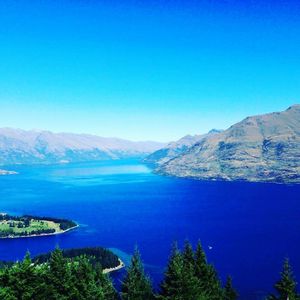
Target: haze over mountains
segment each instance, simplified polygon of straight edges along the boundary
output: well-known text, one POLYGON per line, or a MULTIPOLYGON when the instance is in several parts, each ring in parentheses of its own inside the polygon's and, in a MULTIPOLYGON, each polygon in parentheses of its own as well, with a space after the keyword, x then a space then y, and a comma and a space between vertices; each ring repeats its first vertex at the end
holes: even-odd
MULTIPOLYGON (((240 180, 264 182, 277 182, 300 183, 300 105, 294 105, 282 112, 278 112, 262 115, 249 117, 223 131, 213 130, 206 134, 192 136, 188 135, 175 142, 167 144, 149 141, 145 142, 136 142, 115 138, 105 138, 88 134, 54 133, 47 131, 26 131, 18 129, 4 128, 0 129, 0 165, 43 163, 55 163, 74 162, 135 157, 144 158, 144 162, 154 164, 158 173, 168 175, 208 180, 240 180)), ((8 174, 6 170, 0 170, 2 175, 8 174)))
POLYGON ((249 117, 218 134, 209 135, 202 139, 182 153, 158 167, 156 171, 162 174, 199 179, 212 180, 240 180, 264 182, 277 182, 300 183, 300 105, 293 105, 285 111, 256 116, 249 117))
POLYGON ((20 164, 43 163, 73 162, 108 159, 117 159, 131 157, 142 157, 164 146, 164 144, 150 141, 140 142, 136 142, 115 138, 106 138, 93 135, 83 134, 61 133, 53 133, 49 131, 27 131, 18 129, 6 128, 0 128, 0 164, 20 164))

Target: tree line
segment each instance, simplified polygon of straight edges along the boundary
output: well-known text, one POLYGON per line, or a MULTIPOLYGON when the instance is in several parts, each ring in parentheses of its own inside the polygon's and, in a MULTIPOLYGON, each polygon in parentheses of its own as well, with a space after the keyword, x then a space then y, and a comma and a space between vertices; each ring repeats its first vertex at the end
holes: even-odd
MULTIPOLYGON (((64 257, 63 252, 58 248, 53 251, 48 261, 42 264, 34 264, 27 252, 23 261, 7 266, 0 270, 0 299, 7 300, 113 300, 204 300, 236 300, 238 295, 229 276, 223 286, 213 265, 209 264, 200 242, 194 251, 190 243, 186 242, 184 247, 181 251, 174 244, 161 284, 157 291, 154 290, 150 279, 145 273, 139 252, 136 248, 122 281, 120 291, 117 292, 109 275, 104 274, 100 264, 92 265, 87 256, 81 255, 73 259, 64 257)), ((300 297, 296 290, 296 284, 288 260, 285 260, 279 281, 275 285, 276 294, 270 296, 266 299, 273 300, 299 300, 300 297)))
MULTIPOLYGON (((85 256, 89 261, 94 268, 98 263, 104 269, 109 268, 113 268, 119 266, 120 262, 118 256, 108 249, 100 247, 86 247, 82 248, 74 248, 61 250, 62 254, 65 259, 73 259, 81 256, 85 256)), ((45 254, 41 254, 33 258, 33 263, 37 264, 41 264, 46 263, 50 260, 52 253, 47 253, 45 254)))
POLYGON ((28 232, 29 231, 24 231, 16 232, 11 228, 10 228, 5 231, 0 231, 0 237, 2 237, 2 238, 11 236, 18 237, 29 236, 33 235, 50 234, 55 233, 55 229, 51 228, 40 229, 32 230, 28 232))
POLYGON ((39 217, 28 215, 24 215, 24 216, 20 218, 32 220, 30 219, 45 221, 52 221, 52 222, 60 224, 60 228, 61 230, 65 230, 76 227, 77 225, 77 223, 71 220, 57 218, 49 217, 39 217))

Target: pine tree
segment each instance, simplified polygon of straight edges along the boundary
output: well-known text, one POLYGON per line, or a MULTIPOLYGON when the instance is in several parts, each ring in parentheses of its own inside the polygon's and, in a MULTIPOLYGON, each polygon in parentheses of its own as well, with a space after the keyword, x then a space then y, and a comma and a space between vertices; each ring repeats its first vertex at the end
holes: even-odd
POLYGON ((184 251, 182 255, 179 251, 176 244, 173 247, 172 251, 165 274, 164 280, 161 285, 161 289, 160 294, 158 298, 165 300, 194 300, 203 299, 199 289, 199 283, 195 275, 195 272, 193 264, 194 259, 194 255, 190 244, 187 241, 184 251))
POLYGON ((23 261, 15 264, 14 268, 11 268, 9 274, 9 279, 8 284, 10 292, 11 297, 16 297, 17 299, 28 300, 32 300, 35 296, 35 290, 37 282, 37 277, 35 273, 35 268, 31 260, 29 252, 27 252, 25 256, 23 261))
POLYGON ((149 278, 145 275, 139 252, 136 247, 133 257, 131 258, 131 263, 127 270, 127 273, 122 283, 121 288, 121 296, 123 300, 150 300, 154 298, 151 283, 149 278))
POLYGON ((223 300, 223 292, 221 287, 221 283, 219 279, 216 271, 214 267, 207 263, 207 259, 204 251, 201 245, 200 241, 199 241, 196 248, 195 257, 195 274, 199 281, 199 284, 202 295, 205 295, 208 299, 213 300, 223 300))
POLYGON ((278 297, 272 295, 267 299, 282 300, 296 300, 300 299, 300 297, 297 293, 296 288, 297 284, 293 276, 293 273, 288 259, 285 259, 283 266, 283 270, 281 272, 281 277, 279 281, 274 286, 278 294, 278 297))
POLYGON ((11 288, 1 288, 0 286, 0 299, 3 300, 18 300, 14 294, 11 288))
POLYGON ((185 292, 185 298, 188 299, 197 299, 202 295, 199 280, 196 276, 195 267, 195 255, 193 251, 192 245, 187 241, 186 240, 182 254, 183 262, 182 278, 182 282, 183 288, 185 292))
POLYGON ((68 299, 69 295, 74 293, 72 280, 70 266, 64 258, 62 251, 57 247, 52 253, 48 265, 48 271, 46 276, 47 284, 47 292, 49 300, 64 300, 68 299))
POLYGON ((233 287, 232 282, 232 278, 229 276, 228 275, 224 288, 224 300, 236 300, 238 296, 238 294, 237 293, 233 287))
POLYGON ((195 273, 198 279, 200 280, 206 276, 207 270, 207 261, 205 253, 203 249, 200 241, 199 240, 195 253, 195 273))
POLYGON ((219 278, 216 270, 214 266, 210 264, 208 264, 207 267, 207 272, 204 283, 205 290, 205 294, 208 295, 209 299, 212 300, 223 300, 223 291, 221 286, 221 282, 219 278))
POLYGON ((113 285, 113 283, 108 274, 104 274, 101 266, 100 265, 96 265, 95 270, 96 268, 96 284, 101 287, 102 295, 99 299, 100 300, 104 299, 105 300, 114 300, 118 299, 116 290, 115 289, 113 285))
POLYGON ((172 299, 180 299, 180 290, 179 292, 180 284, 180 274, 182 267, 182 257, 179 251, 176 243, 172 246, 172 250, 166 270, 164 275, 164 279, 161 285, 161 290, 159 299, 171 300, 172 299))
POLYGON ((190 269, 195 270, 194 266, 195 264, 195 257, 192 246, 189 242, 190 241, 186 241, 185 244, 183 252, 183 256, 184 264, 186 268, 192 268, 190 269))
POLYGON ((73 286, 74 288, 70 291, 73 293, 69 295, 69 299, 76 300, 86 299, 93 300, 99 300, 103 295, 101 287, 96 285, 96 273, 93 268, 87 257, 81 256, 74 261, 70 262, 73 286))

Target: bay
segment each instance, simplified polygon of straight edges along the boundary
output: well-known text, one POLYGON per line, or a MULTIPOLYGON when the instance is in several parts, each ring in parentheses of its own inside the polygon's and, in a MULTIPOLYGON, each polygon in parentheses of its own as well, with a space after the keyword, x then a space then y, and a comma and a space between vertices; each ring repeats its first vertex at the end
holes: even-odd
MULTIPOLYGON (((0 177, 0 211, 19 215, 28 214, 73 219, 81 225, 78 229, 62 235, 34 238, 0 240, 0 260, 17 260, 22 258, 28 249, 32 255, 46 252, 58 245, 62 248, 94 246, 101 246, 113 249, 127 263, 136 244, 139 248, 146 268, 157 287, 161 279, 173 242, 177 240, 181 247, 187 238, 195 245, 200 239, 210 261, 215 265, 223 280, 229 273, 233 278, 234 284, 238 289, 242 299, 261 299, 272 287, 279 275, 283 259, 289 257, 296 276, 300 279, 300 186, 238 182, 208 182, 166 177, 154 174, 150 168, 136 160, 120 160, 71 164, 24 166, 5 166, 20 174, 0 177)), ((122 272, 115 275, 118 279, 122 276, 122 272)))

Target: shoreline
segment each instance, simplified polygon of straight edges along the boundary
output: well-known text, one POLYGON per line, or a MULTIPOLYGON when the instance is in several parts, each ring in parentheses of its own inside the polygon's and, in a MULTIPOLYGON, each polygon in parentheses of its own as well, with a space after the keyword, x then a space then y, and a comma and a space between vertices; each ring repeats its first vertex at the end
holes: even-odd
POLYGON ((2 169, 0 169, 0 176, 14 175, 18 175, 19 173, 15 171, 6 170, 2 169))
POLYGON ((123 261, 119 258, 118 257, 119 263, 118 267, 117 265, 116 267, 103 269, 103 273, 106 274, 116 271, 117 271, 125 267, 125 265, 123 261))
POLYGON ((0 239, 11 239, 26 238, 39 237, 50 236, 62 234, 70 231, 75 229, 79 227, 78 223, 76 226, 70 228, 63 231, 51 233, 34 234, 33 235, 21 236, 14 236, 0 237, 0 239))

